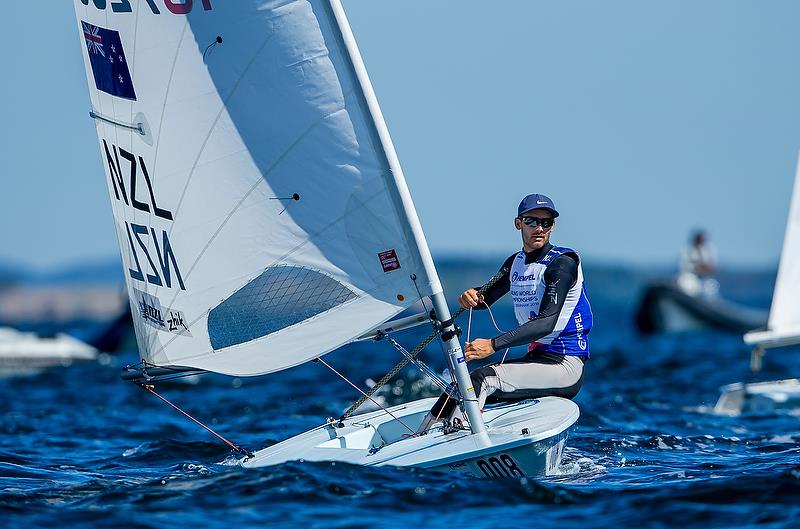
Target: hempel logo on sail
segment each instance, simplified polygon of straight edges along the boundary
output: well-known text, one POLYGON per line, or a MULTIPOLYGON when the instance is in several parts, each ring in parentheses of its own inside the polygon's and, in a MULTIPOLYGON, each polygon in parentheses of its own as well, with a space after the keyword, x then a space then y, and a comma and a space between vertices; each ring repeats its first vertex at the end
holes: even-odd
MULTIPOLYGON (((144 0, 153 14, 162 14, 157 4, 163 4, 170 13, 177 14, 189 14, 193 9, 195 2, 191 0, 144 0)), ((87 6, 91 5, 100 10, 104 10, 109 6, 114 13, 130 13, 134 11, 130 0, 79 0, 82 4, 87 6)), ((211 0, 199 0, 198 4, 202 5, 202 10, 207 11, 212 10, 211 0)))

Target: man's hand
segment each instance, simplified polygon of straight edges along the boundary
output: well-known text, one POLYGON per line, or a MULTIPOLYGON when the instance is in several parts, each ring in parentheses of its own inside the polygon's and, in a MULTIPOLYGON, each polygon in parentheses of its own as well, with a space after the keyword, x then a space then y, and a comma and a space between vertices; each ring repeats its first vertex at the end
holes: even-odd
POLYGON ((475 288, 470 288, 461 294, 458 299, 459 303, 461 307, 466 309, 473 308, 483 301, 483 297, 475 288))
POLYGON ((464 349, 466 360, 468 361, 481 359, 489 356, 495 352, 492 346, 490 339, 476 339, 471 342, 467 342, 464 349))

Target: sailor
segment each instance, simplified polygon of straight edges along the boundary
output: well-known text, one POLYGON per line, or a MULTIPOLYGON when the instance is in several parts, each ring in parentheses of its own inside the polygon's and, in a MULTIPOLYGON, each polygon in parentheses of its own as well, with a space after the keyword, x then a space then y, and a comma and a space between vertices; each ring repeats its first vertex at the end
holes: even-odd
MULTIPOLYGON (((476 338, 466 344, 464 351, 467 361, 484 359, 513 346, 528 345, 528 353, 523 357, 478 368, 470 374, 482 410, 485 403, 520 400, 546 396, 557 396, 571 399, 576 396, 583 382, 584 365, 590 355, 587 336, 592 326, 592 312, 585 292, 580 258, 573 249, 553 245, 550 241, 559 214, 550 198, 541 194, 530 194, 520 202, 514 222, 522 237, 522 250, 510 256, 502 265, 500 279, 481 295, 475 287, 467 290, 458 297, 461 307, 469 309, 485 309, 510 291, 519 327, 492 338, 476 338)), ((458 418, 463 420, 455 400, 443 393, 421 426, 421 432, 438 420, 458 418)))
POLYGON ((719 284, 713 276, 716 272, 717 259, 715 249, 708 240, 703 230, 697 229, 691 234, 689 245, 682 250, 679 269, 678 284, 683 291, 691 295, 699 295, 709 297, 717 296, 719 289, 719 284))

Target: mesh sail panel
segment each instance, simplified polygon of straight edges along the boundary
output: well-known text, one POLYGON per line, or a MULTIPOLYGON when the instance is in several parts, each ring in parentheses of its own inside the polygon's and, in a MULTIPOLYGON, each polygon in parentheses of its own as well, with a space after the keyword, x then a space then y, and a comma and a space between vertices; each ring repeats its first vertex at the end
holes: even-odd
POLYGON ((208 319, 208 332, 212 347, 216 350, 257 339, 315 316, 356 297, 355 293, 331 277, 310 269, 293 266, 278 266, 268 268, 260 275, 210 311, 208 319))

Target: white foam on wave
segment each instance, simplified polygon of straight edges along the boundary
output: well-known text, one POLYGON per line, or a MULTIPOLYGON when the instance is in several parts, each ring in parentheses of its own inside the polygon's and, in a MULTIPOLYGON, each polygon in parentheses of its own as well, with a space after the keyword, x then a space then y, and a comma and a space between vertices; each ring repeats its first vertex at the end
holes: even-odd
POLYGON ((791 434, 785 434, 783 435, 775 435, 767 440, 768 442, 784 444, 791 444, 795 443, 795 437, 791 434))
POLYGON ((239 456, 234 455, 230 454, 232 455, 227 456, 224 460, 218 463, 218 465, 229 466, 241 466, 241 461, 239 456))
POLYGON ((589 457, 581 454, 575 448, 567 447, 560 465, 547 479, 553 479, 557 481, 568 481, 573 482, 578 481, 591 480, 605 474, 606 472, 606 467, 589 457))
POLYGON ((657 444, 657 448, 660 450, 669 450, 673 449, 673 447, 665 443, 661 437, 657 435, 656 440, 657 444))
POLYGON ((201 475, 207 475, 211 473, 211 470, 205 466, 201 464, 185 463, 187 464, 182 465, 182 469, 191 472, 197 473, 201 475))
POLYGON ((698 406, 685 406, 681 408, 682 411, 688 413, 695 413, 705 415, 720 415, 714 411, 714 406, 704 405, 700 405, 698 406))
POLYGON ((144 443, 132 448, 128 449, 123 452, 122 455, 124 457, 129 457, 137 454, 143 451, 146 443, 144 443))

